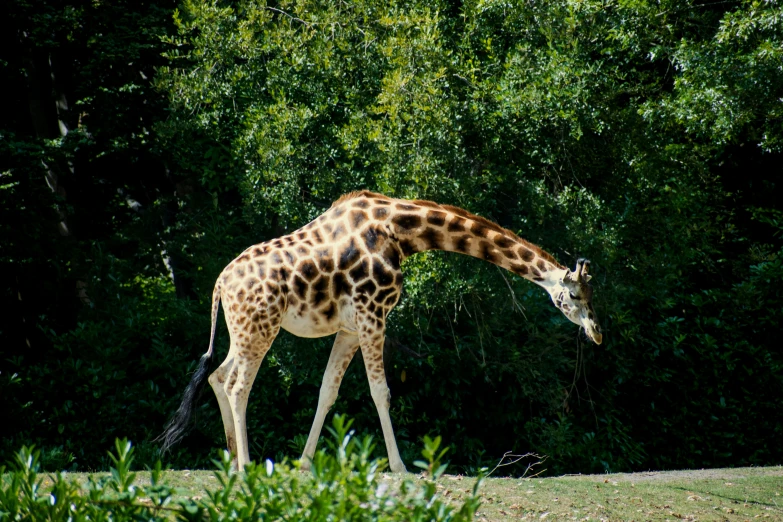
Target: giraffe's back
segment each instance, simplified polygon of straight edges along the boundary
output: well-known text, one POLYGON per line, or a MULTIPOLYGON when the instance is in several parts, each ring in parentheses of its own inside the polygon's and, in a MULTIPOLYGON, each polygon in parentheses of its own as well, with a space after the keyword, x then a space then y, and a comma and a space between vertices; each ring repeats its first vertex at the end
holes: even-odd
POLYGON ((390 239, 388 226, 384 219, 375 219, 374 214, 386 217, 384 212, 375 212, 372 203, 362 199, 338 202, 326 212, 307 225, 285 236, 248 248, 226 267, 221 275, 223 305, 230 328, 252 335, 275 324, 300 337, 322 337, 342 330, 350 332, 381 327, 388 313, 398 301, 402 282, 400 266, 401 254, 395 241, 390 239), (259 321, 241 320, 244 316, 257 317, 259 321))

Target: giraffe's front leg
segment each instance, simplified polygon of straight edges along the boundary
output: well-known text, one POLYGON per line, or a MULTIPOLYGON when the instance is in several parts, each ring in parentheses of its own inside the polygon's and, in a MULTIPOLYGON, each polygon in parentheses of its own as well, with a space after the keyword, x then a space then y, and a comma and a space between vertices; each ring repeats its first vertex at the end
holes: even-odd
POLYGON ((407 470, 400 456, 394 434, 389 413, 390 403, 390 392, 386 380, 383 362, 384 328, 370 332, 363 331, 360 335, 360 343, 372 397, 379 415, 391 471, 395 473, 405 473, 407 470))
POLYGON ((302 457, 302 469, 306 470, 310 468, 310 463, 314 454, 326 415, 337 397, 341 381, 350 362, 359 346, 358 335, 340 331, 336 337, 323 378, 319 396, 318 406, 302 457))

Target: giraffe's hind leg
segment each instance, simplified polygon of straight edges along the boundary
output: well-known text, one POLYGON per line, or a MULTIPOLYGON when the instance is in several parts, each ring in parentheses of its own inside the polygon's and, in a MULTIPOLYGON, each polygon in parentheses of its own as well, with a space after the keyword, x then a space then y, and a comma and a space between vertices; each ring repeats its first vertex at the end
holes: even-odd
POLYGON ((243 351, 241 347, 230 377, 226 391, 228 402, 233 419, 236 442, 237 470, 241 470, 250 462, 247 432, 246 411, 249 394, 256 375, 265 354, 270 344, 247 347, 248 351, 243 351))
POLYGON ((220 408, 225 430, 228 450, 234 455, 233 459, 236 470, 241 470, 250 462, 246 418, 246 413, 248 398, 254 380, 265 355, 271 345, 273 338, 269 340, 263 339, 255 339, 250 342, 238 342, 235 353, 231 353, 220 367, 210 376, 209 380, 215 392, 220 408))
POLYGON ((311 460, 314 454, 326 415, 336 400, 341 381, 348 366, 359 346, 359 340, 356 335, 341 331, 337 334, 322 381, 317 410, 302 457, 302 469, 309 469, 311 460))
POLYGON ((236 470, 242 470, 250 461, 246 417, 247 402, 252 385, 262 361, 279 331, 282 318, 283 299, 278 289, 260 289, 256 294, 244 295, 246 290, 241 290, 235 295, 229 292, 224 295, 224 312, 231 340, 229 353, 226 359, 209 379, 218 401, 226 435, 228 448, 234 455, 236 470))
POLYGON ((241 470, 250 462, 246 418, 246 411, 249 394, 254 380, 265 355, 269 349, 280 328, 278 320, 275 325, 268 323, 249 334, 232 335, 232 343, 235 349, 231 370, 223 387, 233 421, 236 446, 237 469, 241 470))
POLYGON ((225 388, 225 384, 232 370, 235 350, 233 344, 232 345, 228 355, 224 361, 210 376, 208 380, 216 396, 219 406, 226 436, 227 446, 228 451, 233 455, 237 455, 236 435, 233 416, 225 388))

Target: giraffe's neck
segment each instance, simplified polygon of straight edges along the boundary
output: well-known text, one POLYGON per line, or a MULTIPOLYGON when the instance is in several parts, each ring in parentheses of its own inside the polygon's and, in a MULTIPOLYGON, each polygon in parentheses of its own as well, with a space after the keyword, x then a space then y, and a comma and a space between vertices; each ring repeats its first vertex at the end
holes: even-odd
POLYGON ((494 223, 478 216, 473 215, 459 208, 425 201, 409 201, 397 200, 390 207, 391 214, 387 221, 399 243, 404 256, 430 250, 440 250, 460 253, 485 260, 523 277, 550 291, 562 280, 568 270, 558 263, 552 255, 494 223))

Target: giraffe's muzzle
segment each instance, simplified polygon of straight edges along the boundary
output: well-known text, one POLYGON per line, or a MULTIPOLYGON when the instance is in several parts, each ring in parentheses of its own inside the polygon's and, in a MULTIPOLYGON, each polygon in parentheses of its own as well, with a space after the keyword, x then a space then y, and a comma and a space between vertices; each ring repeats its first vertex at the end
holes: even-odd
POLYGON ((596 322, 588 319, 583 320, 583 326, 588 336, 595 344, 600 345, 603 338, 600 327, 596 322))

